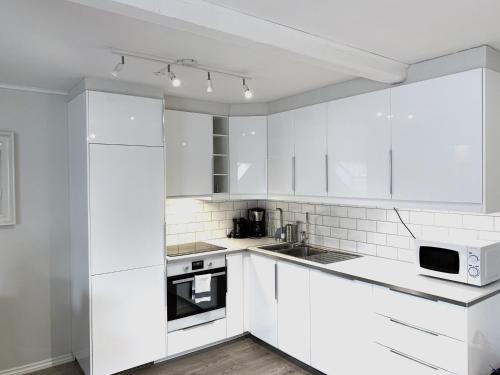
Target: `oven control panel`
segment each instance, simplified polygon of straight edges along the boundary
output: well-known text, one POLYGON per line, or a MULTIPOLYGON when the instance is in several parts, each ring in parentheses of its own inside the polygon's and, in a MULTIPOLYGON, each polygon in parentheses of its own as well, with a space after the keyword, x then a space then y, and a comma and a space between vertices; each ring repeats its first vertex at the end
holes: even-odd
POLYGON ((195 272, 203 271, 217 268, 226 267, 226 262, 225 255, 218 255, 218 256, 194 258, 189 259, 172 261, 167 264, 167 276, 171 276, 195 272))
POLYGON ((480 262, 479 249, 469 248, 468 251, 468 271, 469 283, 475 284, 472 280, 479 278, 480 276, 481 269, 480 268, 480 262))

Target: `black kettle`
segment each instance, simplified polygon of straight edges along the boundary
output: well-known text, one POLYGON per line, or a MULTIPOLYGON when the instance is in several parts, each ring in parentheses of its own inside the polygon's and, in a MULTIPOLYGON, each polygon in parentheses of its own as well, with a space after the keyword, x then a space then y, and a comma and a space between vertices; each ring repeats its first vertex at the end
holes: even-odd
POLYGON ((235 238, 247 238, 248 236, 248 230, 249 226, 248 224, 248 220, 244 218, 233 218, 233 226, 232 237, 235 238))

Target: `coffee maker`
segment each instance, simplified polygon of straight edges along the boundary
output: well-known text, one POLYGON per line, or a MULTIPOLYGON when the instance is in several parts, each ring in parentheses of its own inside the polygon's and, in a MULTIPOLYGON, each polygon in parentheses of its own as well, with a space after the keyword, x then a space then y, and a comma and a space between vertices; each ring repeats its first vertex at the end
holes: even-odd
POLYGON ((266 235, 265 209, 260 208, 253 208, 248 210, 249 228, 249 237, 265 237, 266 235))

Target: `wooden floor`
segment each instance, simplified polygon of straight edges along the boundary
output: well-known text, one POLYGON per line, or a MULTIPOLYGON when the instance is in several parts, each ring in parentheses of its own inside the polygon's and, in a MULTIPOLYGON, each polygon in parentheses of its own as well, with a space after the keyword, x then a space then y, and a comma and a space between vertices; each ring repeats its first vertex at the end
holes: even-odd
MULTIPOLYGON (((313 374, 266 347, 247 337, 238 340, 170 361, 127 372, 125 374, 144 375, 192 375, 197 374, 210 375, 229 374, 248 375, 252 374, 265 375, 304 374, 313 374)), ((37 375, 82 375, 81 369, 74 363, 70 363, 33 373, 37 375)))

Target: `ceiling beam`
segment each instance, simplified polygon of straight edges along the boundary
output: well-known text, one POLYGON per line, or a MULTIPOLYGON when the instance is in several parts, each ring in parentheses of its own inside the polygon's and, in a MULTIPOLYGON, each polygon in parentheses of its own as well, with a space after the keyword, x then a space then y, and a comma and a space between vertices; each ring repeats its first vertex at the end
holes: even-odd
POLYGON ((297 29, 249 15, 201 0, 69 0, 81 4, 163 25, 172 28, 227 41, 249 41, 279 49, 338 72, 390 84, 403 82, 406 78, 408 65, 379 55, 335 42, 297 29))

